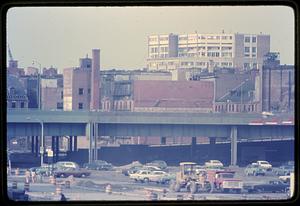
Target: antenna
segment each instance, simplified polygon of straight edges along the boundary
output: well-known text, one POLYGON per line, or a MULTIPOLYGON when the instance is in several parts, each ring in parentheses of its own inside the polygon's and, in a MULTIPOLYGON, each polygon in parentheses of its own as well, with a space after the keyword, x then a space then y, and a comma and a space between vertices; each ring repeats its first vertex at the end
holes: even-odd
POLYGON ((8 49, 10 61, 13 61, 13 57, 8 43, 8 49))

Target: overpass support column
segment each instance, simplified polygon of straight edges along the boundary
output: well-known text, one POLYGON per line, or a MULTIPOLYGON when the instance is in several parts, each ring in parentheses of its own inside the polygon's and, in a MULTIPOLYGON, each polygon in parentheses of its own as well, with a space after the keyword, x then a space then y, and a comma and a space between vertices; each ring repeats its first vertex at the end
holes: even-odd
POLYGON ((72 152, 73 150, 73 136, 69 136, 69 151, 72 152))
POLYGON ((232 125, 230 134, 231 144, 231 165, 236 166, 237 162, 237 126, 233 126, 232 125))
POLYGON ((31 136, 31 152, 33 155, 34 151, 34 136, 31 136))
POLYGON ((59 136, 55 136, 55 162, 59 161, 59 136))
POLYGON ((98 158, 98 150, 97 146, 98 132, 98 124, 96 123, 94 123, 94 160, 97 160, 98 158))
POLYGON ((93 138, 94 140, 93 135, 94 137, 93 132, 93 123, 89 122, 86 125, 86 133, 87 137, 89 140, 89 162, 90 164, 93 160, 93 138))
POLYGON ((74 151, 77 151, 77 136, 74 136, 74 151))
POLYGON ((35 136, 35 156, 38 156, 39 152, 39 145, 38 136, 35 136))

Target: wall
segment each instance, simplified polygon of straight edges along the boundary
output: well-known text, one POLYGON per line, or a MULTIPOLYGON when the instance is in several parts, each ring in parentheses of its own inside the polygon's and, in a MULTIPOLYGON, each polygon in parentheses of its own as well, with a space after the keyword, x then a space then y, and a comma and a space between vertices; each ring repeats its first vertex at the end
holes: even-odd
MULTIPOLYGON (((176 166, 183 161, 194 161, 200 164, 204 164, 204 162, 210 159, 217 159, 221 161, 226 165, 230 164, 230 143, 224 143, 212 145, 207 144, 195 145, 193 151, 191 145, 177 146, 164 146, 150 147, 146 145, 122 145, 119 147, 102 147, 98 152, 98 158, 110 162, 116 166, 128 164, 134 161, 140 161, 142 164, 154 160, 162 159, 166 161, 168 165, 176 166)), ((248 142, 238 143, 238 165, 242 166, 258 160, 266 160, 275 166, 280 164, 286 161, 293 160, 294 152, 294 141, 288 140, 284 141, 262 142, 248 142)), ((88 161, 88 149, 79 149, 77 153, 69 153, 69 158, 71 161, 75 161, 81 164, 88 161)))

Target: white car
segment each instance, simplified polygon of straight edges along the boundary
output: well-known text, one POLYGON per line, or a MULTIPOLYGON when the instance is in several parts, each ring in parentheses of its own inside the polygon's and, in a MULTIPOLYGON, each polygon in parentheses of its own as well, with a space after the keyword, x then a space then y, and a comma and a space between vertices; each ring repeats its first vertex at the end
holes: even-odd
POLYGON ((60 168, 69 168, 78 169, 79 167, 79 165, 77 163, 69 161, 60 161, 56 163, 55 166, 55 167, 60 168))
POLYGON ((207 162, 205 162, 205 166, 208 167, 223 167, 223 163, 218 160, 211 160, 207 162))
POLYGON ((257 164, 262 168, 268 170, 266 171, 270 171, 272 169, 272 165, 267 161, 257 161, 257 164))

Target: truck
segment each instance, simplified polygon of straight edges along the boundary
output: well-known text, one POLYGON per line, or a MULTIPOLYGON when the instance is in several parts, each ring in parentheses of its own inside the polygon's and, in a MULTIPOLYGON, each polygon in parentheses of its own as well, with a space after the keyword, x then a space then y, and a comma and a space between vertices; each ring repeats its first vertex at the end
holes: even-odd
POLYGON ((235 173, 235 171, 230 170, 218 171, 210 170, 208 171, 207 172, 207 179, 211 185, 211 191, 218 191, 226 193, 232 191, 232 192, 241 193, 243 186, 243 181, 234 177, 235 173))

